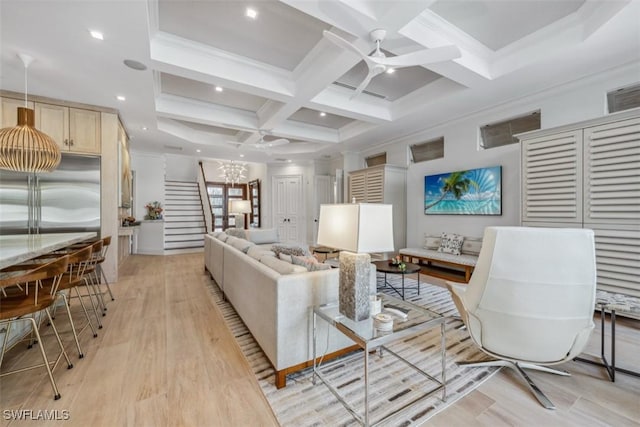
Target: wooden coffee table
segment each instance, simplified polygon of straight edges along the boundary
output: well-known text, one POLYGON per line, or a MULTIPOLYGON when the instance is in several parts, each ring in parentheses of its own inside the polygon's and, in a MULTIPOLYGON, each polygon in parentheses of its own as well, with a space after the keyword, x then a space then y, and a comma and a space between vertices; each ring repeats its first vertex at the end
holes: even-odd
POLYGON ((389 265, 388 259, 383 261, 374 261, 373 264, 375 265, 378 272, 384 273, 384 286, 377 288, 380 290, 389 287, 399 295, 404 300, 405 296, 405 275, 417 273, 417 278, 418 282, 417 287, 411 287, 406 289, 417 289, 419 296, 420 292, 420 272, 421 268, 419 265, 411 263, 405 263, 406 268, 402 269, 394 265, 389 265), (387 274, 400 274, 402 279, 400 289, 390 284, 387 280, 387 274))

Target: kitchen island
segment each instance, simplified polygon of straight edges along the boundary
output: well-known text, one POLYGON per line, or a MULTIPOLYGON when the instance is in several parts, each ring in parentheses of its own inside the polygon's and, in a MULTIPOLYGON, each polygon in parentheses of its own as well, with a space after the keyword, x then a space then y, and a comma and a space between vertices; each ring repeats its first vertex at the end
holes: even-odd
POLYGON ((0 269, 19 263, 82 241, 97 237, 97 232, 78 232, 76 233, 52 233, 28 235, 29 234, 3 235, 0 236, 0 269))

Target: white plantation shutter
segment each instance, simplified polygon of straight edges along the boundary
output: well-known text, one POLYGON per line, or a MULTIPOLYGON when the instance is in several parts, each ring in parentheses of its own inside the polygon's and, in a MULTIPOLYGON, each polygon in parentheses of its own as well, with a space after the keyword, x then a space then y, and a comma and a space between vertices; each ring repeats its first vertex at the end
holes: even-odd
POLYGON ((550 130, 544 131, 545 136, 525 135, 522 139, 522 167, 523 195, 522 224, 528 226, 577 227, 594 229, 598 280, 598 289, 640 297, 640 119, 637 112, 627 114, 619 118, 600 119, 576 125, 575 130, 565 127, 552 134, 550 130))
POLYGON ((585 129, 584 133, 585 185, 584 210, 585 214, 584 223, 631 224, 640 225, 640 119, 632 119, 585 129))
POLYGON ((523 141, 522 149, 523 193, 522 220, 526 222, 535 221, 572 223, 582 223, 582 202, 581 198, 582 188, 582 130, 545 136, 523 141))
POLYGON ((596 246, 597 278, 598 289, 640 297, 640 230, 594 229, 596 246))
POLYGON ((366 176, 366 202, 371 203, 384 203, 384 169, 376 169, 374 170, 367 171, 366 176))
POLYGON ((349 179, 349 197, 346 203, 351 203, 354 197, 355 197, 357 203, 366 202, 366 174, 350 174, 349 179))

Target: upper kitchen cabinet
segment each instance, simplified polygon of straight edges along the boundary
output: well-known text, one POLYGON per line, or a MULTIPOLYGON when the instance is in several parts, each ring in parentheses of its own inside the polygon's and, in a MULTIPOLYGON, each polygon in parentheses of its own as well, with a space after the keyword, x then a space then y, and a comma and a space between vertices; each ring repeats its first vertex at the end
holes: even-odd
POLYGON ((97 154, 101 154, 101 117, 99 111, 95 111, 43 103, 35 103, 36 127, 53 138, 58 144, 62 151, 97 154))
MULTIPOLYGON (((17 123, 17 107, 25 107, 24 99, 20 100, 20 99, 7 98, 3 97, 0 103, 0 114, 1 124, 0 128, 14 127, 17 123)), ((26 106, 31 109, 35 108, 33 102, 28 102, 26 106)))

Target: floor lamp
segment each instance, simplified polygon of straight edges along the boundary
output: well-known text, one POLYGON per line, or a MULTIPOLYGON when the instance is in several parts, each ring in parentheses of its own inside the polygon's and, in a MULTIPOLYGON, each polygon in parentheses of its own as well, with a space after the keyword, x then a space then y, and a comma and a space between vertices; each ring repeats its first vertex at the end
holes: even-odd
POLYGON ((245 225, 245 214, 251 213, 251 202, 248 200, 230 200, 229 213, 235 215, 235 227, 242 229, 248 228, 245 225))
POLYGON ((369 317, 370 292, 369 288, 371 259, 369 253, 374 252, 390 252, 394 250, 393 237, 392 205, 386 204, 335 204, 321 205, 320 210, 318 235, 317 244, 340 249, 339 260, 340 264, 339 283, 339 309, 340 313, 355 321, 363 320, 369 317))

